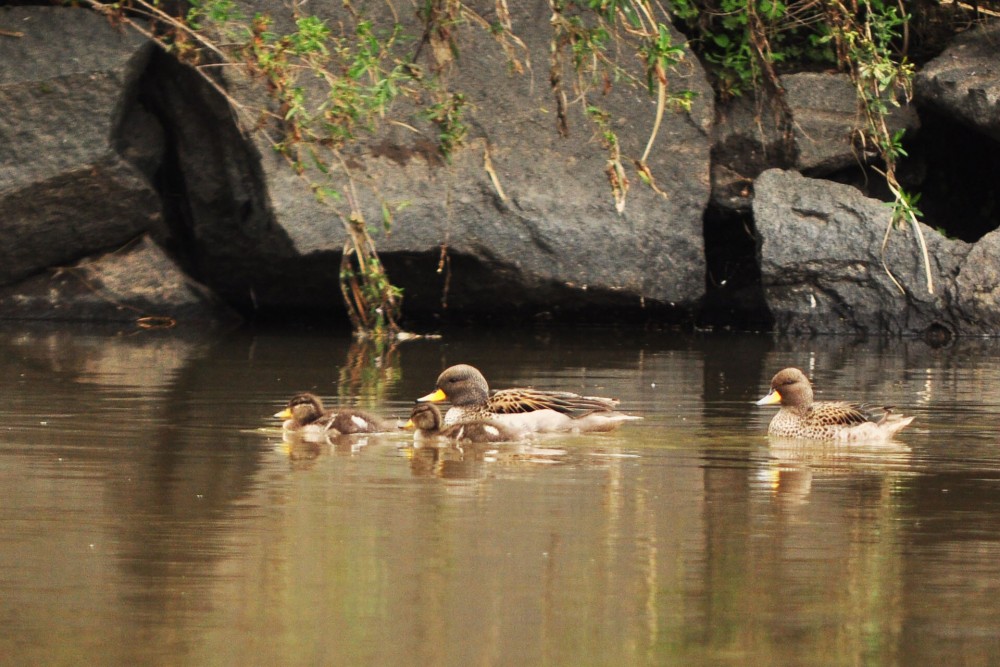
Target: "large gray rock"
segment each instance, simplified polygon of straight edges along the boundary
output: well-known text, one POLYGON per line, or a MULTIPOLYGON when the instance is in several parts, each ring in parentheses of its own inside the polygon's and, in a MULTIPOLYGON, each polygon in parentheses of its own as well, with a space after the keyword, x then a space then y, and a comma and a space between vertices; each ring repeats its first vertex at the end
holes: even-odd
POLYGON ((760 97, 744 95, 717 106, 713 134, 711 178, 712 184, 711 203, 722 210, 742 213, 749 212, 753 201, 753 181, 762 172, 770 168, 793 168, 797 151, 790 126, 791 120, 761 92, 760 97))
POLYGON ((184 326, 196 323, 203 329, 206 324, 239 323, 239 316, 202 285, 192 280, 148 236, 121 250, 81 261, 76 264, 30 278, 15 285, 0 287, 0 319, 23 320, 55 320, 101 322, 124 322, 150 327, 184 326))
MULTIPOLYGON (((958 240, 949 240, 921 223, 921 230, 930 255, 935 292, 929 293, 916 237, 909 224, 891 230, 883 255, 882 247, 891 213, 886 203, 865 197, 853 187, 804 177, 796 172, 769 169, 756 180, 753 213, 759 241, 759 257, 764 294, 778 330, 793 333, 892 333, 897 334, 980 333, 989 327, 981 325, 982 315, 974 319, 958 303, 961 293, 977 290, 972 286, 960 291, 955 279, 971 261, 973 246, 958 240), (901 293, 885 270, 886 266, 906 290, 901 293)), ((977 286, 984 277, 969 278, 977 286)))
POLYGON ((107 19, 88 10, 50 7, 0 7, 0 27, 22 36, 0 36, 0 181, 0 286, 21 279, 47 268, 64 264, 101 250, 118 247, 158 224, 160 201, 142 172, 120 156, 118 148, 128 149, 128 141, 119 131, 134 93, 134 83, 146 64, 152 45, 132 31, 111 25, 107 19))
MULTIPOLYGON (((448 165, 434 152, 432 127, 416 115, 403 119, 409 127, 388 126, 350 157, 365 218, 376 231, 376 243, 394 281, 405 289, 406 304, 423 311, 440 310, 447 274, 447 302, 451 311, 541 310, 609 304, 636 307, 642 303, 693 308, 703 294, 705 272, 701 217, 709 195, 709 138, 714 95, 692 55, 670 79, 674 90, 691 89, 697 93, 691 113, 666 112, 649 165, 663 196, 642 184, 630 161, 641 154, 654 122, 655 103, 646 92, 620 81, 606 96, 595 90, 593 102, 608 110, 631 182, 624 212, 617 214, 606 175, 607 153, 579 102, 569 108, 569 137, 558 134, 553 92, 548 88, 551 5, 537 0, 510 2, 514 31, 526 44, 534 70, 524 75, 510 75, 503 53, 481 30, 467 27, 458 32, 460 58, 451 84, 466 94, 469 136, 448 165), (400 207, 388 233, 381 230, 381 202, 400 207), (443 255, 449 258, 440 274, 437 269, 443 255)), ((337 261, 346 240, 342 225, 329 209, 315 203, 301 179, 265 146, 260 146, 270 211, 291 245, 291 253, 275 258, 294 282, 312 285, 311 293, 286 289, 279 294, 257 291, 258 302, 266 306, 336 294, 337 261)), ((343 12, 340 3, 316 3, 309 10, 332 20, 343 12)), ((215 253, 217 266, 225 266, 225 247, 204 250, 215 253)), ((570 92, 574 75, 568 68, 563 77, 570 92)), ((419 35, 419 26, 410 22, 409 31, 419 35)))
MULTIPOLYGON (((865 127, 854 86, 847 74, 816 73, 804 72, 781 76, 784 108, 779 102, 764 95, 756 100, 748 96, 735 99, 719 109, 714 132, 712 202, 725 210, 748 211, 751 205, 751 181, 768 168, 792 168, 812 176, 827 175, 869 160, 873 156, 860 153, 856 134, 865 127)), ((902 104, 898 106, 890 105, 888 124, 891 132, 901 129, 912 130, 919 127, 919 120, 913 106, 902 104)))
POLYGON ((974 28, 961 35, 937 58, 926 64, 916 77, 914 85, 915 96, 918 102, 931 106, 948 115, 956 118, 996 140, 1000 140, 1000 25, 994 25, 974 28))
POLYGON ((956 299, 959 312, 968 323, 965 332, 995 336, 1000 333, 1000 230, 996 230, 980 238, 973 246, 955 280, 956 299))
MULTIPOLYGON (((871 155, 860 155, 856 134, 864 129, 864 118, 860 111, 855 87, 847 74, 799 73, 783 76, 781 80, 785 91, 785 99, 793 115, 793 129, 798 155, 795 165, 798 170, 815 176, 829 174, 869 159, 871 155)), ((889 103, 890 114, 887 119, 889 130, 894 133, 900 129, 912 130, 919 126, 919 120, 914 109, 908 105, 895 106, 889 103)))
MULTIPOLYGON (((403 103, 405 125, 385 124, 375 135, 347 150, 358 198, 369 224, 378 228, 384 202, 400 207, 390 232, 376 231, 376 242, 394 281, 403 287, 413 314, 449 309, 489 313, 517 309, 527 313, 611 304, 628 308, 659 304, 692 310, 705 288, 701 215, 707 198, 712 92, 693 57, 671 76, 672 88, 693 90, 697 95, 690 113, 667 113, 648 164, 662 194, 642 184, 630 160, 641 154, 653 124, 655 104, 648 94, 622 82, 591 100, 608 112, 631 183, 624 211, 617 213, 605 170, 607 154, 580 101, 569 107, 569 137, 559 135, 549 78, 550 6, 538 0, 524 0, 511 6, 515 32, 525 41, 534 69, 519 77, 508 74, 508 62, 487 33, 467 26, 455 31, 462 57, 451 82, 467 96, 468 139, 447 164, 435 151, 432 125, 403 103)), ((315 202, 308 184, 262 140, 247 141, 224 100, 194 74, 158 52, 136 34, 112 24, 96 13, 70 8, 24 7, 0 10, 0 25, 24 36, 0 39, 0 106, 9 111, 0 121, 0 231, 8 241, 0 247, 0 286, 124 244, 146 232, 179 255, 185 269, 232 304, 248 309, 343 313, 338 280, 346 233, 334 212, 315 202), (148 185, 155 176, 159 193, 148 185)), ((277 15, 279 30, 289 27, 292 15, 280 2, 260 1, 246 11, 261 9, 277 15)), ((309 10, 335 23, 346 11, 339 2, 316 2, 309 10)), ((233 70, 229 80, 236 95, 252 90, 233 70)), ((422 33, 416 15, 401 14, 412 35, 422 33)), ((572 95, 574 72, 563 72, 567 94, 572 95)))

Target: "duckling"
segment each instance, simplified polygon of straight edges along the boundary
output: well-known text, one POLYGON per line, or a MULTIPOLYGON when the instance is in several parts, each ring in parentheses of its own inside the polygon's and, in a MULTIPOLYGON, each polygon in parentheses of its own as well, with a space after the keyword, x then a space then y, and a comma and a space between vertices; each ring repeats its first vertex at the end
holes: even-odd
POLYGON ((628 415, 615 411, 618 399, 584 396, 568 392, 541 391, 528 388, 513 388, 490 392, 488 384, 482 373, 472 365, 460 364, 446 369, 438 378, 435 392, 422 397, 417 401, 434 403, 448 400, 452 405, 445 415, 444 424, 449 425, 465 422, 486 420, 502 424, 520 432, 574 432, 611 431, 626 421, 641 419, 637 416, 628 415))
POLYGON ((811 384, 803 372, 796 368, 786 368, 775 375, 771 382, 771 392, 757 401, 757 405, 782 405, 779 411, 772 419, 768 428, 768 435, 781 437, 844 441, 888 441, 899 431, 911 423, 914 418, 893 413, 891 407, 883 407, 873 412, 866 406, 854 403, 835 401, 814 401, 811 384))
POLYGON ((348 435, 352 434, 385 432, 389 430, 383 421, 367 413, 356 409, 325 410, 320 397, 307 392, 298 394, 291 399, 285 409, 275 414, 274 417, 285 420, 283 424, 284 431, 306 436, 348 435))
POLYGON ((441 411, 435 405, 428 403, 415 405, 409 419, 402 428, 414 431, 414 441, 420 443, 425 443, 436 439, 453 441, 477 443, 506 442, 519 440, 523 435, 499 423, 481 420, 460 423, 443 427, 441 411))

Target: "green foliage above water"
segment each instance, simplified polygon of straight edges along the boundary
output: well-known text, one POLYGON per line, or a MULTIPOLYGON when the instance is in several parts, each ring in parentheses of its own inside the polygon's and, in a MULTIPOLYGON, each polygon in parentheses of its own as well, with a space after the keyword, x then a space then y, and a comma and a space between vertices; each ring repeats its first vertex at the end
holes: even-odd
POLYGON ((713 74, 716 89, 721 97, 742 95, 755 89, 760 83, 763 67, 771 66, 830 66, 836 63, 836 54, 832 41, 833 26, 824 18, 822 4, 814 2, 792 2, 788 4, 777 0, 670 0, 669 5, 680 26, 693 38, 693 44, 713 74), (766 57, 768 63, 761 63, 761 55, 766 57))

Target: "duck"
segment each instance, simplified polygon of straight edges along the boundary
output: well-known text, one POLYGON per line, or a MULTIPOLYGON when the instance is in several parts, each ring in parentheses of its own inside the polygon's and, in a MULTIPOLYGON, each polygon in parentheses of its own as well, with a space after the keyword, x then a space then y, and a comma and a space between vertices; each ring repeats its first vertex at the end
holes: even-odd
POLYGON ((419 403, 413 408, 410 418, 401 428, 414 431, 414 440, 418 443, 427 443, 438 440, 478 443, 508 442, 520 439, 525 435, 496 422, 481 420, 463 422, 443 427, 443 417, 438 407, 432 403, 419 403))
POLYGON ((811 383, 802 371, 796 368, 787 368, 778 372, 772 379, 769 393, 755 403, 759 405, 781 405, 780 409, 770 422, 767 435, 780 437, 847 442, 864 441, 887 441, 913 421, 914 417, 894 413, 891 407, 872 408, 861 404, 838 401, 814 401, 811 383))
POLYGON ((477 368, 465 363, 446 368, 438 377, 435 391, 416 400, 422 402, 436 403, 449 400, 451 406, 445 414, 443 424, 447 426, 464 422, 489 421, 501 424, 521 433, 542 432, 602 432, 614 430, 626 421, 641 419, 637 416, 627 415, 617 411, 618 399, 584 396, 568 392, 541 391, 529 388, 511 388, 491 392, 484 376, 477 368))
POLYGON ((347 435, 384 432, 388 430, 382 420, 367 413, 356 409, 326 410, 320 398, 312 393, 305 392, 297 394, 290 399, 285 409, 275 414, 275 418, 283 419, 283 430, 287 433, 296 433, 303 436, 347 435))

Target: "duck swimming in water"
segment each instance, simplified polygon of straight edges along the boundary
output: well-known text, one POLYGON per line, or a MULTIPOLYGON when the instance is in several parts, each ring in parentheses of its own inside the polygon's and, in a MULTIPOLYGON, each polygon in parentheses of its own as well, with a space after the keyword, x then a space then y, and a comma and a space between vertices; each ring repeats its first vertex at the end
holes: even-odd
POLYGON ((298 394, 289 401, 285 409, 275 414, 274 417, 285 420, 282 427, 286 433, 296 433, 303 436, 347 435, 365 433, 375 433, 389 431, 387 425, 380 419, 362 411, 354 409, 326 410, 318 396, 307 392, 298 394))
POLYGON ((887 407, 872 410, 860 404, 836 401, 814 401, 811 384, 803 372, 796 368, 786 368, 775 375, 771 382, 771 392, 758 401, 756 405, 769 405, 780 404, 781 408, 771 421, 768 428, 768 435, 780 437, 843 441, 888 441, 899 431, 911 423, 915 417, 906 417, 894 413, 887 407))
POLYGON ((443 420, 446 426, 463 422, 478 421, 493 421, 522 433, 533 432, 580 432, 611 431, 626 421, 642 419, 616 411, 618 400, 610 398, 583 396, 574 393, 543 391, 527 388, 512 388, 491 392, 483 374, 473 366, 461 364, 446 369, 438 378, 436 391, 416 400, 434 403, 448 400, 451 404, 443 420))
POLYGON ((430 442, 435 440, 480 443, 507 442, 520 440, 523 435, 499 423, 481 420, 460 423, 443 427, 443 419, 440 411, 435 404, 421 403, 414 407, 410 418, 402 428, 414 431, 414 441, 419 442, 430 442))

